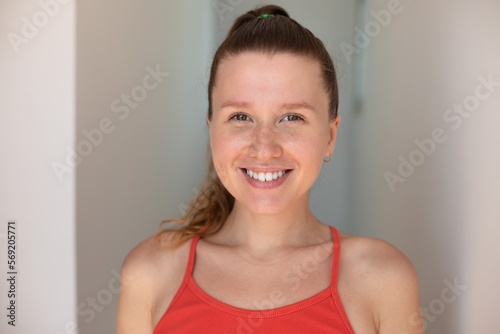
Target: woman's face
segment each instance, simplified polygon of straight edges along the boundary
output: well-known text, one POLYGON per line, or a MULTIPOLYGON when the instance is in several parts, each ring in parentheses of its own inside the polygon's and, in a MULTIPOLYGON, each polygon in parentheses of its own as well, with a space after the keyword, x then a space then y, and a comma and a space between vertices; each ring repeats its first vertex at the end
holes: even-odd
POLYGON ((340 117, 331 122, 328 114, 329 98, 324 88, 319 62, 287 53, 280 53, 273 55, 255 52, 248 52, 224 60, 219 67, 215 86, 212 93, 213 113, 209 125, 211 146, 214 166, 222 183, 236 199, 236 205, 241 205, 254 212, 262 214, 274 214, 307 205, 307 194, 319 174, 324 158, 333 152, 340 117))

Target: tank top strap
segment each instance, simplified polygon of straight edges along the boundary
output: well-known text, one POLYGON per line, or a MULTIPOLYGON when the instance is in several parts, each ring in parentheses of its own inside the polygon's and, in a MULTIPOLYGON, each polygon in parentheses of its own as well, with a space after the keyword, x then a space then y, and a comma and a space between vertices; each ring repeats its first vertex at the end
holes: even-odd
POLYGON ((332 267, 331 274, 331 288, 335 290, 336 291, 337 289, 338 275, 340 255, 340 248, 341 244, 340 237, 338 231, 334 226, 330 226, 332 235, 333 245, 332 267))
POLYGON ((191 239, 190 251, 187 264, 182 283, 174 296, 172 300, 163 317, 165 317, 165 315, 170 309, 174 307, 174 305, 180 297, 184 290, 187 286, 193 270, 194 266, 196 246, 198 239, 199 241, 199 235, 191 239))
POLYGON ((196 247, 197 243, 200 238, 200 236, 196 236, 192 238, 190 247, 190 251, 187 265, 184 277, 184 281, 188 280, 192 274, 194 266, 196 251, 196 247))
POLYGON ((341 240, 338 231, 335 227, 331 226, 333 245, 332 268, 331 283, 330 288, 332 295, 334 301, 338 311, 349 333, 353 334, 353 331, 339 295, 338 288, 338 276, 340 257, 341 240))

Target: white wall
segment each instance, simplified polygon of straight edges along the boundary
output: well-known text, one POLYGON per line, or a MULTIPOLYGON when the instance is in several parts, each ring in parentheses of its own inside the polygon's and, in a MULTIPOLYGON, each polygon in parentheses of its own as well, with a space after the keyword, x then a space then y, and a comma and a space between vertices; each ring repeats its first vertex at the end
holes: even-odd
POLYGON ((73 145, 75 129, 74 87, 75 77, 75 5, 72 3, 50 7, 51 16, 46 15, 36 0, 27 0, 19 2, 0 1, 0 207, 0 333, 37 333, 46 334, 60 332, 73 328, 76 316, 75 238, 74 234, 75 198, 75 187, 74 174, 68 175, 65 182, 59 182, 51 166, 54 161, 65 163, 65 145, 73 145), (16 327, 7 325, 7 248, 6 244, 7 222, 11 219, 17 220, 17 278, 16 327), (33 24, 33 17, 38 26, 28 29, 23 17, 33 24), (10 43, 10 39, 23 42, 10 43))
POLYGON ((491 97, 481 102, 480 106, 463 124, 457 135, 463 137, 462 155, 465 173, 465 192, 463 196, 466 202, 464 213, 466 225, 464 235, 467 241, 465 245, 465 254, 462 264, 465 279, 469 287, 461 307, 463 322, 463 333, 479 332, 484 333, 498 333, 500 329, 500 320, 497 312, 500 308, 500 268, 496 255, 500 253, 497 237, 500 233, 500 133, 497 128, 500 123, 500 45, 496 34, 500 31, 500 23, 496 14, 500 12, 500 2, 481 0, 472 5, 459 7, 450 26, 459 38, 454 38, 449 44, 448 51, 450 55, 462 54, 462 57, 453 57, 453 67, 461 68, 473 79, 462 84, 469 92, 477 83, 473 75, 492 76, 497 85, 491 97), (468 45, 464 51, 464 44, 468 45))
MULTIPOLYGON (((495 237, 500 219, 498 205, 500 201, 499 154, 500 135, 495 126, 499 124, 500 93, 498 87, 493 95, 480 103, 479 107, 459 125, 442 119, 448 109, 462 103, 473 94, 479 84, 478 77, 493 75, 496 82, 500 81, 500 49, 496 36, 500 28, 496 15, 500 9, 499 1, 459 1, 401 1, 403 12, 393 16, 391 23, 372 38, 366 50, 366 96, 363 109, 356 121, 353 130, 356 134, 352 149, 354 153, 355 204, 360 208, 354 212, 357 233, 380 237, 390 241, 406 253, 416 266, 420 277, 422 306, 427 309, 427 333, 497 333, 500 327, 499 319, 493 315, 500 306, 498 281, 500 277, 494 256, 500 251, 495 237), (432 131, 442 128, 447 140, 437 146, 403 183, 397 183, 392 192, 383 175, 387 171, 397 173, 399 154, 408 159, 419 148, 413 141, 431 138, 432 131), (454 282, 455 278, 460 285, 467 285, 466 291, 459 291, 453 302, 444 304, 441 293, 447 287, 443 280, 454 282)), ((388 1, 370 1, 369 10, 379 11, 387 8, 388 1)), ((370 15, 366 22, 374 21, 370 15)))

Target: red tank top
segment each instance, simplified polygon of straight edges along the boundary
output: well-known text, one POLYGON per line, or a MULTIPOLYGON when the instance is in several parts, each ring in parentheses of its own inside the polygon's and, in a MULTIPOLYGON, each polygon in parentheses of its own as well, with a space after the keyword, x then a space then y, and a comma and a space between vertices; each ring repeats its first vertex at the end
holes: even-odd
POLYGON ((354 333, 342 305, 337 289, 337 277, 340 252, 340 239, 337 231, 332 225, 331 229, 333 244, 332 273, 330 286, 324 290, 304 300, 280 307, 263 310, 252 310, 235 307, 224 303, 212 297, 203 291, 192 278, 198 236, 192 239, 189 258, 183 281, 173 300, 154 330, 153 334, 259 334, 276 333, 299 334, 312 333, 316 334, 349 333, 354 333))

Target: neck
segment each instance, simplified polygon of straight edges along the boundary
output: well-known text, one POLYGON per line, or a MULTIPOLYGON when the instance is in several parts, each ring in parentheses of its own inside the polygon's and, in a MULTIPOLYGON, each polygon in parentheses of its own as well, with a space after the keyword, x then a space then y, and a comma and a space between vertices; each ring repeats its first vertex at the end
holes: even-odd
POLYGON ((270 215, 255 213, 237 202, 234 207, 226 222, 219 232, 210 239, 215 243, 237 248, 243 252, 256 259, 264 259, 279 255, 296 248, 319 244, 330 240, 329 227, 323 224, 315 218, 310 209, 307 202, 302 205, 297 205, 283 212, 270 215))

